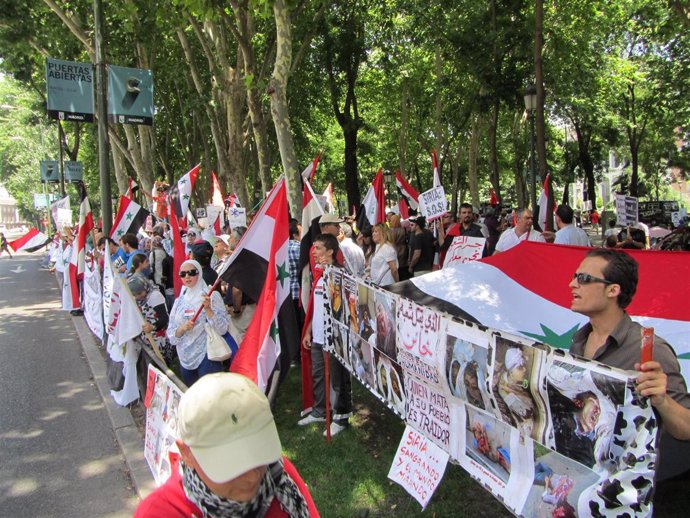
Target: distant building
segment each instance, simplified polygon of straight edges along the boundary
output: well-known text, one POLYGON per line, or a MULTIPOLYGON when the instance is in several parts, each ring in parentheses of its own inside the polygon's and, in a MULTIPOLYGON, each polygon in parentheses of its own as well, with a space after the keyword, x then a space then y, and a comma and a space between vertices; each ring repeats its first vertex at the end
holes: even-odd
POLYGON ((16 200, 12 197, 4 186, 0 184, 0 224, 9 228, 11 228, 20 224, 19 214, 16 200))

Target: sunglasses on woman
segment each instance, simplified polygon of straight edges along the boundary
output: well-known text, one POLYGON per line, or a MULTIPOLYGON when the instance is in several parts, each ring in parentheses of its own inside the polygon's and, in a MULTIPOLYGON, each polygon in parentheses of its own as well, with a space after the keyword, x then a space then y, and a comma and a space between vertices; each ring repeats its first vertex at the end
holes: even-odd
POLYGON ((585 285, 593 283, 602 283, 607 285, 615 283, 602 278, 596 277, 586 273, 574 273, 573 277, 577 282, 577 283, 581 285, 585 285))
POLYGON ((193 270, 181 271, 179 273, 180 278, 185 278, 186 276, 195 277, 199 274, 197 269, 191 269, 193 270))

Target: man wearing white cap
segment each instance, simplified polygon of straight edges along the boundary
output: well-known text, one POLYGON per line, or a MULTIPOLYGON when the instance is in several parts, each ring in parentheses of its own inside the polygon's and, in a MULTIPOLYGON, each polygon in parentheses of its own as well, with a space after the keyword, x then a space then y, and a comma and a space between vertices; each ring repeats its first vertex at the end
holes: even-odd
POLYGON ((250 379, 235 373, 216 373, 202 377, 182 396, 178 410, 179 422, 179 436, 177 442, 182 461, 166 483, 146 498, 138 507, 134 518, 153 517, 169 518, 180 517, 312 517, 319 516, 308 489, 294 467, 281 453, 281 445, 268 401, 264 395, 250 379))

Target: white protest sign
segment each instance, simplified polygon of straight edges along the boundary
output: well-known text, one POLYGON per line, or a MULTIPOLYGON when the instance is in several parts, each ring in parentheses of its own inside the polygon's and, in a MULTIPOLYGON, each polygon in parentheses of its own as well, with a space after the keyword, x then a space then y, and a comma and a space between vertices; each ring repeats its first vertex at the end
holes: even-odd
POLYGON ((443 267, 454 266, 481 259, 486 240, 485 238, 481 238, 465 236, 456 236, 453 240, 446 254, 443 267))
POLYGON ((408 353, 427 365, 435 366, 439 339, 442 334, 442 328, 444 321, 440 314, 426 307, 420 306, 406 299, 400 299, 398 304, 397 317, 397 323, 398 351, 408 353))
POLYGON ((246 208, 240 207, 232 207, 228 209, 228 223, 231 228, 243 227, 247 227, 246 220, 246 208))
POLYGON ((444 190, 442 186, 437 187, 424 192, 419 195, 419 206, 421 214, 425 217, 427 221, 433 221, 440 218, 448 212, 447 207, 447 202, 444 190))
POLYGON ((57 207, 57 227, 61 229, 65 227, 65 226, 70 227, 72 226, 72 213, 70 208, 65 208, 57 207))
POLYGON ((638 221, 638 199, 634 197, 616 194, 616 210, 618 223, 623 226, 636 224, 638 221))
POLYGON ((450 432, 450 408, 446 396, 440 391, 433 388, 409 375, 405 380, 407 407, 406 423, 414 427, 447 451, 449 450, 450 432))
POLYGON ((427 437, 407 425, 387 477, 399 484, 425 508, 442 479, 449 457, 448 453, 429 441, 427 437))
POLYGON ((177 412, 182 393, 178 387, 160 371, 149 364, 146 395, 144 403, 146 408, 146 423, 145 446, 144 454, 157 484, 161 485, 168 479, 171 473, 171 468, 169 456, 171 451, 176 451, 175 440, 178 434, 177 425, 177 412))

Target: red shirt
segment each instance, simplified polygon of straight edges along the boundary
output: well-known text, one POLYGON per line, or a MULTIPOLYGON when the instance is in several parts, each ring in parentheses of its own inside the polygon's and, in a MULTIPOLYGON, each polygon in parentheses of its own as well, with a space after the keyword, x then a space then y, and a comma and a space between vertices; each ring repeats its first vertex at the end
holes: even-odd
MULTIPOLYGON (((170 478, 140 503, 133 518, 203 518, 203 513, 186 497, 182 483, 182 477, 178 469, 174 469, 170 478)), ((283 461, 285 472, 295 483, 308 505, 310 518, 319 518, 319 514, 306 485, 299 475, 296 469, 287 458, 283 457, 283 461)), ((266 514, 266 518, 289 518, 288 514, 282 509, 278 500, 274 499, 266 514)))

